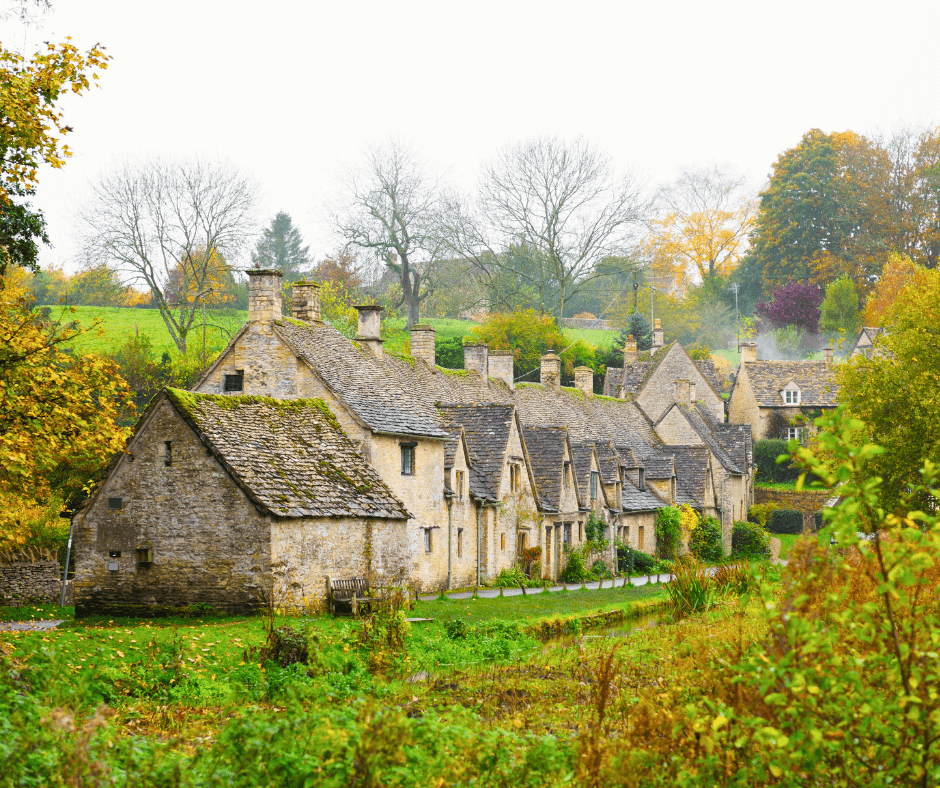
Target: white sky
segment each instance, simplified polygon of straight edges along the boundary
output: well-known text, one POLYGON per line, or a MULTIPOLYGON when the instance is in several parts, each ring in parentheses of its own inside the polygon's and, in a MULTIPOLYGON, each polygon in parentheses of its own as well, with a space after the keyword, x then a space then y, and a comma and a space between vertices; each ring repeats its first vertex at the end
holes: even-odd
POLYGON ((877 133, 901 124, 932 125, 940 119, 937 35, 940 30, 938 1, 802 0, 660 0, 656 2, 410 2, 328 2, 173 0, 140 4, 126 0, 53 0, 55 8, 38 31, 0 23, 0 42, 9 47, 70 36, 81 49, 100 41, 114 58, 98 89, 64 103, 74 155, 63 170, 44 170, 35 204, 45 211, 54 248, 43 252, 41 260, 77 266, 74 212, 90 179, 115 156, 145 152, 218 154, 256 175, 264 188, 263 224, 280 208, 291 214, 318 258, 336 246, 319 216, 332 173, 372 140, 398 133, 448 168, 458 183, 471 186, 476 166, 502 144, 523 136, 546 133, 586 136, 610 152, 619 164, 640 166, 654 182, 671 179, 678 167, 722 161, 749 173, 756 186, 766 178, 778 154, 795 145, 809 128, 877 133))

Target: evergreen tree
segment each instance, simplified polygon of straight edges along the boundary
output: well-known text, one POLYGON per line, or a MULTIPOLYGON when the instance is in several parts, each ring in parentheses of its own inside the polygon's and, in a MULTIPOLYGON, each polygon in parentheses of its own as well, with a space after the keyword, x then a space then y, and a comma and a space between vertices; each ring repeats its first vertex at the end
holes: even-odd
POLYGON ((311 266, 309 255, 309 246, 304 246, 299 230, 293 226, 291 216, 282 211, 277 213, 269 228, 265 229, 251 257, 254 267, 274 269, 283 271, 283 282, 288 283, 301 279, 311 266))
POLYGON ((634 312, 627 316, 627 325, 618 335, 613 344, 608 348, 606 356, 603 360, 606 365, 619 368, 623 366, 623 353, 626 341, 631 334, 636 341, 638 351, 649 350, 652 346, 652 330, 648 319, 642 313, 634 312))

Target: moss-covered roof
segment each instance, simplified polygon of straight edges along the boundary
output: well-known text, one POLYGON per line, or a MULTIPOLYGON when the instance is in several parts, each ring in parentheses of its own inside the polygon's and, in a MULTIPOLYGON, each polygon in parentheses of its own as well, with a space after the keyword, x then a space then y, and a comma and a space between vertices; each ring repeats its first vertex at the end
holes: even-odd
POLYGON ((259 509, 279 517, 353 517, 407 519, 409 513, 345 435, 325 402, 319 399, 278 400, 257 396, 231 396, 197 393, 170 388, 165 391, 169 400, 206 446, 259 509))

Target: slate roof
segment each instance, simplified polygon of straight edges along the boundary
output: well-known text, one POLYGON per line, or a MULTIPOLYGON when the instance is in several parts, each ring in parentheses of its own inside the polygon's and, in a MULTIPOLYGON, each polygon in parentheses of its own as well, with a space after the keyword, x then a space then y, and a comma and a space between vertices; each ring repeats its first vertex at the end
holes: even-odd
POLYGON ((433 405, 434 400, 422 397, 407 387, 394 372, 394 366, 377 358, 366 348, 355 345, 330 325, 301 324, 297 321, 282 320, 275 323, 275 331, 294 351, 298 356, 312 366, 329 387, 340 396, 363 422, 376 432, 446 438, 449 434, 441 428, 439 416, 433 405))
POLYGON ((750 468, 753 464, 752 432, 751 425, 723 424, 717 426, 716 433, 718 441, 739 468, 750 468))
POLYGON ((622 488, 622 496, 623 510, 628 512, 645 511, 651 511, 669 506, 650 491, 640 491, 629 478, 624 481, 622 488))
POLYGON ((513 418, 513 405, 488 404, 484 405, 439 405, 438 409, 444 425, 452 435, 463 428, 471 465, 469 476, 471 494, 480 499, 495 502, 498 498, 499 486, 513 418))
POLYGON ((644 467, 643 463, 634 453, 629 447, 622 446, 617 446, 615 447, 620 457, 620 463, 621 467, 631 469, 644 467))
POLYGON ((563 427, 540 427, 523 425, 523 434, 540 503, 541 510, 559 511, 562 488, 561 486, 565 443, 568 437, 567 430, 563 427))
POLYGON ((714 363, 713 359, 707 359, 703 360, 696 360, 693 362, 702 374, 711 384, 717 393, 721 393, 722 387, 718 380, 717 372, 714 363))
POLYGON ((594 454, 594 446, 590 444, 572 444, 571 449, 575 475, 579 488, 581 496, 581 500, 586 501, 590 500, 590 478, 592 467, 592 458, 594 454))
POLYGON ((801 390, 800 407, 835 407, 837 403, 838 386, 835 379, 833 364, 825 361, 757 361, 743 363, 755 398, 759 407, 794 407, 785 405, 779 391, 792 379, 801 390))
POLYGON ((360 517, 394 519, 408 519, 410 514, 345 435, 325 403, 318 399, 277 401, 262 397, 213 395, 166 389, 168 399, 197 435, 259 509, 278 517, 360 517))
POLYGON ((713 425, 704 419, 697 407, 687 409, 680 407, 693 428, 700 436, 718 460, 730 473, 744 475, 746 465, 740 465, 728 452, 716 433, 717 425, 713 425))
MULTIPOLYGON (((642 457, 645 477, 651 479, 667 479, 671 478, 675 475, 677 470, 673 455, 668 453, 664 448, 663 453, 655 454, 649 454, 642 457)), ((673 448, 669 446, 669 451, 673 448)))
MULTIPOLYGON (((638 360, 625 365, 625 369, 609 367, 606 371, 604 385, 604 395, 614 397, 618 396, 622 384, 625 396, 638 394, 657 367, 665 358, 672 346, 682 343, 674 342, 660 349, 652 356, 646 356, 647 360, 638 360)), ((721 393, 721 388, 714 363, 711 359, 692 361, 703 376, 713 387, 717 393, 721 393)))
POLYGON ((614 483, 619 480, 619 470, 621 462, 621 458, 619 454, 610 442, 598 442, 596 447, 600 472, 605 483, 610 484, 614 483))
POLYGON ((677 504, 688 503, 697 507, 714 506, 714 500, 706 501, 706 492, 707 472, 709 459, 707 447, 689 445, 681 446, 673 445, 667 447, 666 451, 674 457, 675 461, 677 481, 677 504))

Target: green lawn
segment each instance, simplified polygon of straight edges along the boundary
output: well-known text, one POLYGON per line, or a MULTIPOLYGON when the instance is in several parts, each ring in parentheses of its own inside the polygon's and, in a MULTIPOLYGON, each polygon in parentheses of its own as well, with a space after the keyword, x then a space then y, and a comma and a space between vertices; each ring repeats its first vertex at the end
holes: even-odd
POLYGON ((610 347, 616 339, 619 333, 618 331, 594 329, 585 329, 563 328, 564 332, 571 342, 580 339, 599 348, 603 348, 610 347))

